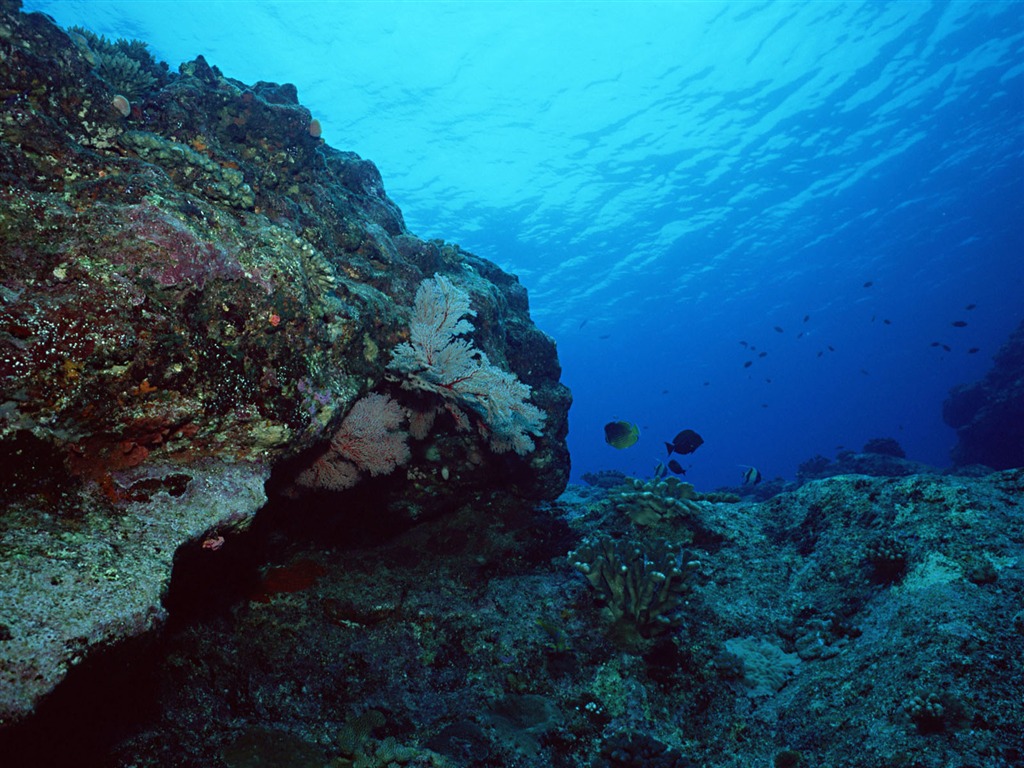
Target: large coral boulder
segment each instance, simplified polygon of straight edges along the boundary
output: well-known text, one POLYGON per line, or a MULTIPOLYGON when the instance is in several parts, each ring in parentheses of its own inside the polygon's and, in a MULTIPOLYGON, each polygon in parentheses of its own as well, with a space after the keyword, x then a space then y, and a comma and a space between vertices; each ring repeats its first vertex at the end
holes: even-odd
POLYGON ((1024 466, 1024 321, 994 357, 993 366, 981 380, 953 388, 943 406, 943 420, 957 431, 958 441, 952 452, 953 463, 958 466, 977 464, 1002 470, 1024 466))
MULTIPOLYGON (((387 476, 353 475, 351 494, 373 487, 375 504, 398 523, 442 512, 457 499, 500 486, 524 498, 553 498, 563 490, 569 472, 565 440, 570 393, 562 384, 554 343, 530 321, 526 293, 515 277, 451 244, 423 241, 408 232, 373 163, 326 145, 292 86, 262 83, 246 87, 198 58, 173 75, 138 43, 111 42, 82 31, 62 31, 42 14, 21 14, 7 1, 0 8, 0 475, 3 497, 0 520, 0 724, 22 717, 89 650, 159 625, 173 558, 184 546, 215 554, 274 494, 299 499, 311 490, 294 481, 325 451, 354 403, 372 393, 414 419, 433 413, 432 426, 408 437, 408 451, 387 476), (496 417, 478 402, 454 403, 408 386, 389 366, 393 350, 408 338, 416 289, 439 274, 469 297, 473 333, 464 337, 496 377, 518 386, 519 405, 542 411, 513 450, 497 451, 487 431, 496 417)), ((321 498, 339 489, 312 488, 321 498)))

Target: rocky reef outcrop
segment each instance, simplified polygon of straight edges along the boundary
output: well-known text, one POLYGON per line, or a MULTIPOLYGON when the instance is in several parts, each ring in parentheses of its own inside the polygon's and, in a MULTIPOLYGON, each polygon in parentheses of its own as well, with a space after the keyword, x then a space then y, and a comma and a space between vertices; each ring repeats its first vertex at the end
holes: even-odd
POLYGON ((916 474, 938 474, 941 470, 919 462, 907 459, 904 451, 897 441, 891 438, 875 438, 868 441, 859 452, 844 449, 837 452, 836 457, 832 460, 820 455, 814 456, 800 464, 796 472, 798 482, 850 474, 858 474, 876 477, 901 477, 916 474))
POLYGON ((0 534, 0 725, 23 717, 76 664, 95 649, 160 625, 172 567, 183 552, 221 554, 268 500, 294 505, 294 515, 328 511, 355 533, 368 524, 365 499, 373 499, 372 524, 401 527, 500 488, 525 499, 555 498, 568 478, 567 417, 570 395, 561 383, 555 344, 530 321, 526 291, 515 277, 447 242, 421 240, 408 231, 374 164, 323 142, 318 124, 290 85, 238 83, 200 57, 172 72, 137 42, 107 40, 82 30, 62 30, 42 14, 24 14, 8 0, 0 4, 0 534), (423 370, 389 367, 395 349, 417 339, 414 304, 419 288, 435 280, 466 306, 434 353, 455 340, 465 377, 485 373, 502 388, 460 389, 437 372, 453 358, 424 363, 433 390, 409 384, 429 380, 423 370), (353 461, 348 485, 295 481, 334 449, 353 461), (381 447, 368 437, 388 433, 394 462, 365 454, 381 447), (361 400, 360 425, 349 419, 348 442, 339 447, 346 418, 361 400))
POLYGON ((1024 322, 1022 322, 993 358, 993 366, 980 381, 954 387, 943 405, 943 420, 957 431, 957 442, 952 451, 952 459, 955 466, 982 465, 997 469, 1006 469, 1024 466, 1024 322))

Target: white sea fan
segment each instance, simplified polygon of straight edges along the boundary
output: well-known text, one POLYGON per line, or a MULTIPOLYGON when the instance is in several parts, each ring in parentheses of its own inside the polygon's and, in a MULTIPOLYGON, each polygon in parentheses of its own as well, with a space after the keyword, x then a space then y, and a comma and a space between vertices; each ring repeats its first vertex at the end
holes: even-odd
POLYGON ((467 406, 482 418, 492 449, 496 452, 514 451, 522 456, 536 448, 532 436, 540 436, 546 416, 543 410, 527 401, 533 390, 514 375, 491 364, 484 353, 463 336, 474 330, 467 317, 475 315, 469 304, 469 294, 440 274, 421 282, 416 293, 410 325, 410 340, 395 347, 388 368, 405 376, 402 387, 433 392, 467 406))

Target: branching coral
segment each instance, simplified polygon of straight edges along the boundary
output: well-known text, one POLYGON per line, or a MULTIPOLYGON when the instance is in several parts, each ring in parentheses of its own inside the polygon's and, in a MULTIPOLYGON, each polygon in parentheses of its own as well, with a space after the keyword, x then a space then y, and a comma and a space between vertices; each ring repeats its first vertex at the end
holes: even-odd
POLYGON ((682 482, 677 478, 671 477, 664 480, 652 481, 643 481, 633 478, 628 478, 625 490, 610 494, 609 501, 615 509, 628 515, 633 522, 639 525, 651 526, 674 517, 699 513, 701 508, 698 502, 699 495, 692 484, 682 482))
POLYGON ((156 87, 163 76, 166 66, 158 64, 143 41, 121 39, 111 41, 82 27, 70 27, 68 31, 79 45, 85 48, 94 62, 99 75, 111 85, 116 92, 132 99, 136 98, 156 87))
POLYGON ((679 611, 690 588, 690 576, 700 564, 689 557, 689 552, 674 550, 668 542, 658 542, 647 552, 630 542, 603 537, 585 543, 567 556, 571 564, 585 576, 605 604, 610 618, 622 629, 632 628, 644 638, 655 636, 680 623, 679 611))

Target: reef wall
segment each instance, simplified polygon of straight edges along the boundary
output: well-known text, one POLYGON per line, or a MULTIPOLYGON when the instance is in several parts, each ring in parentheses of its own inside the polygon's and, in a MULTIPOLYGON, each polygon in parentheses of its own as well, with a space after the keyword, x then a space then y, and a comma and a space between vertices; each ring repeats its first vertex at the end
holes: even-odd
POLYGON ((422 240, 408 232, 373 163, 327 145, 292 85, 238 83, 199 58, 171 72, 137 42, 109 41, 82 30, 62 30, 43 14, 26 14, 10 0, 0 4, 0 481, 4 500, 0 512, 0 726, 24 717, 91 650, 160 626, 173 560, 184 549, 213 554, 228 546, 271 496, 296 506, 335 506, 357 530, 362 520, 345 499, 356 495, 399 528, 498 487, 526 499, 552 499, 568 480, 567 413, 571 398, 563 384, 554 343, 531 322, 525 290, 515 277, 449 243, 422 240), (455 312, 440 338, 423 339, 432 312, 455 312), (448 289, 432 306, 415 302, 425 286, 448 289), (401 366, 391 365, 396 347, 418 343, 401 366), (314 470, 326 462, 343 473, 330 481, 314 470), (466 381, 484 377, 489 385, 467 388, 466 381))
POLYGON ((1024 322, 1022 322, 993 358, 993 366, 980 381, 954 387, 943 405, 943 420, 957 431, 957 443, 951 452, 954 466, 981 465, 1001 470, 1024 466, 1024 322))

